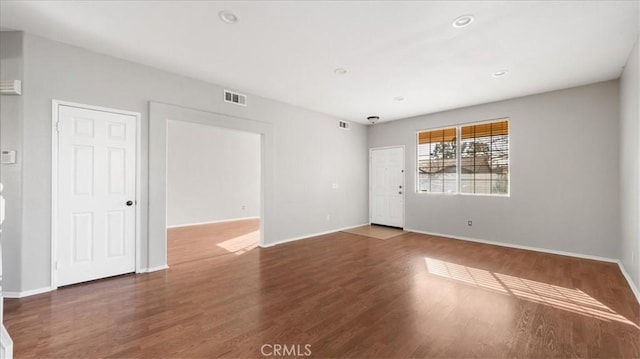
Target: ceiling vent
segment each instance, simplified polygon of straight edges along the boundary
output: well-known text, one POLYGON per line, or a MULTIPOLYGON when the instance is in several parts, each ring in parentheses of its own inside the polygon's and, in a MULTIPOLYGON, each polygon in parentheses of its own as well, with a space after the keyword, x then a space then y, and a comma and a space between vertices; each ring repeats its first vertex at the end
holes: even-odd
POLYGON ((347 130, 351 129, 350 128, 350 123, 345 121, 339 121, 339 128, 347 130))
POLYGON ((0 95, 21 95, 21 81, 19 80, 10 80, 6 81, 2 80, 4 81, 0 81, 0 95))
POLYGON ((224 101, 226 102, 235 104, 243 106, 247 106, 247 96, 243 94, 238 93, 227 90, 224 90, 224 101))

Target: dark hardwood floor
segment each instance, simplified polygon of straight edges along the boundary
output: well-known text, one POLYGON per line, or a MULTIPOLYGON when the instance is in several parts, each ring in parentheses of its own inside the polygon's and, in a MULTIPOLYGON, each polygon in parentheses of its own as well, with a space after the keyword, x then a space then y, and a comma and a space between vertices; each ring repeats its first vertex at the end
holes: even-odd
POLYGON ((305 354, 305 345, 310 344, 311 357, 380 357, 513 358, 517 357, 640 358, 640 308, 616 264, 553 255, 409 233, 383 241, 341 232, 264 249, 258 248, 239 255, 230 254, 176 264, 166 271, 137 275, 129 275, 63 288, 57 291, 26 298, 6 301, 5 324, 15 341, 15 358, 56 358, 69 357, 92 358, 175 358, 262 357, 261 348, 267 343, 266 354, 273 352, 273 344, 300 345, 300 354, 305 354))

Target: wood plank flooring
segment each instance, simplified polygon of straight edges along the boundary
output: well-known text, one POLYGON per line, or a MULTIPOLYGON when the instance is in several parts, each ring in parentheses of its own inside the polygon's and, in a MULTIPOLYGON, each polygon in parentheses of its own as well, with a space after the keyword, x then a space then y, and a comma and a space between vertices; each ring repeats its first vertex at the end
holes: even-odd
POLYGON ((171 228, 167 229, 167 245, 168 265, 172 266, 176 264, 232 253, 238 255, 257 247, 260 239, 260 219, 254 219, 240 220, 171 228))
POLYGON ((388 227, 374 224, 375 225, 367 225, 353 228, 345 230, 343 232, 355 234, 377 239, 385 240, 401 235, 405 232, 401 229, 392 227, 388 227))
POLYGON ((257 248, 239 255, 230 254, 177 264, 165 271, 139 275, 128 275, 64 288, 36 296, 6 301, 5 324, 15 341, 15 358, 171 358, 262 357, 261 348, 266 344, 311 346, 311 357, 402 358, 406 357, 487 358, 640 358, 640 308, 616 264, 599 262, 410 233, 382 241, 340 232, 268 248, 257 248))

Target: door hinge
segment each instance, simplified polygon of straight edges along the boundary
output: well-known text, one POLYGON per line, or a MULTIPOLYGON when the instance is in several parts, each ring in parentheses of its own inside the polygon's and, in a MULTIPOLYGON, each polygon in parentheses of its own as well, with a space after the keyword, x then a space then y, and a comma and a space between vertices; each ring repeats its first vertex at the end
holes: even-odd
POLYGON ((60 132, 60 122, 58 122, 60 121, 56 122, 56 132, 60 132))

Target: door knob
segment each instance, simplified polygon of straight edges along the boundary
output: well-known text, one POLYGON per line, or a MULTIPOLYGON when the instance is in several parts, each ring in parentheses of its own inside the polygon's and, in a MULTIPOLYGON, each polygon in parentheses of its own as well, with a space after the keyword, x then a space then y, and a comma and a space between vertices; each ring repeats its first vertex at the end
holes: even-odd
POLYGON ((127 207, 128 206, 132 206, 133 205, 133 201, 130 201, 130 200, 126 202, 127 207))
POLYGON ((399 191, 398 194, 402 194, 402 191, 399 191))
POLYGON ((402 185, 399 185, 399 188, 402 189, 402 185))

